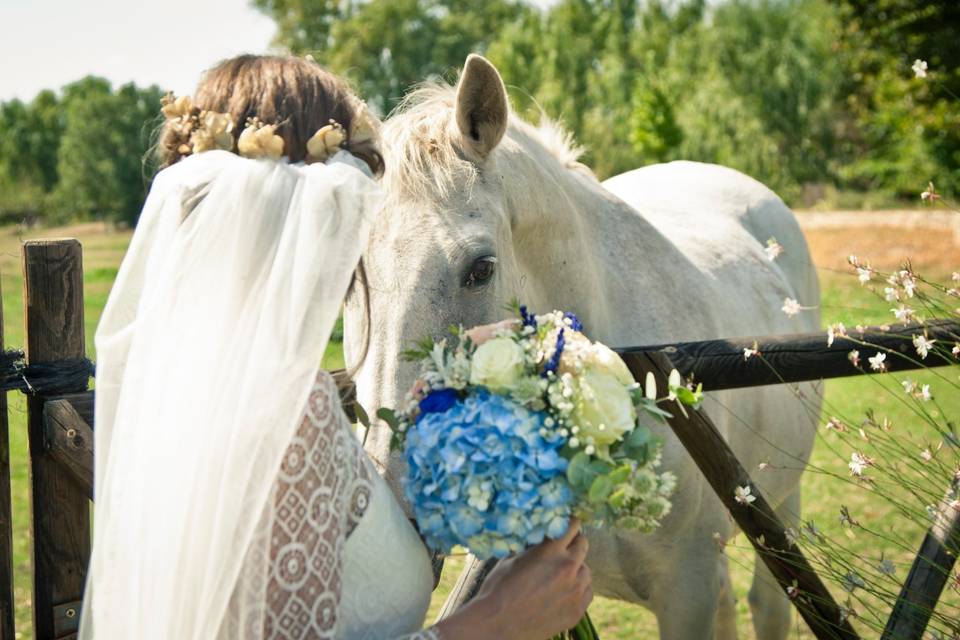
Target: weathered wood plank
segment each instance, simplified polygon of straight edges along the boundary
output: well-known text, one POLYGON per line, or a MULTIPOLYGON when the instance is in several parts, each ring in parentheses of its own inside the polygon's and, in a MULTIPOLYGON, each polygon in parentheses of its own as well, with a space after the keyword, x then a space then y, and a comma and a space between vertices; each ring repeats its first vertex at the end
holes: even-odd
POLYGON ((48 403, 62 400, 68 402, 77 413, 82 420, 93 430, 94 424, 94 413, 95 391, 91 390, 83 392, 52 396, 47 398, 48 403))
POLYGON ((93 432, 87 421, 80 416, 68 399, 46 401, 43 411, 46 441, 51 456, 64 467, 83 490, 90 500, 93 496, 93 477, 94 471, 93 432))
MULTIPOLYGON (((9 437, 7 392, 0 392, 0 640, 14 640, 15 634, 13 582, 11 488, 10 478, 9 437)), ((4 348, 3 311, 0 304, 0 353, 4 348)))
MULTIPOLYGON (((787 538, 784 527, 706 413, 689 409, 685 412, 674 411, 668 423, 744 534, 749 540, 818 639, 852 639, 858 637, 849 622, 841 617, 839 608, 832 596, 796 545, 787 538), (756 499, 748 505, 739 504, 735 498, 736 487, 749 486, 756 499)), ((658 389, 668 389, 668 377, 673 365, 666 355, 656 352, 638 355, 626 361, 635 380, 644 381, 648 372, 653 372, 658 389)))
MULTIPOLYGON (((662 353, 669 357, 675 368, 686 378, 692 377, 704 385, 704 390, 711 391, 863 375, 864 370, 853 365, 848 358, 849 351, 856 349, 861 352, 862 368, 877 349, 861 346, 860 342, 875 344, 888 352, 886 363, 888 372, 958 364, 956 359, 932 353, 921 363, 909 338, 922 330, 917 324, 892 325, 887 331, 877 327, 866 327, 863 332, 849 331, 850 338, 837 337, 832 346, 827 346, 826 332, 759 337, 745 337, 633 347, 624 347, 615 349, 625 360, 647 353, 662 353), (744 358, 744 350, 756 347, 760 353, 759 357, 744 358)), ((960 339, 960 322, 943 320, 925 324, 929 338, 949 343, 960 339)), ((343 369, 333 372, 341 388, 341 395, 345 411, 352 416, 355 393, 352 382, 343 369)))
POLYGON ((861 375, 868 368, 867 359, 878 351, 887 352, 886 366, 889 372, 957 364, 957 359, 931 352, 921 363, 910 338, 926 329, 929 338, 948 344, 960 337, 960 323, 953 321, 931 321, 925 325, 907 324, 891 325, 887 331, 877 327, 866 328, 862 333, 849 330, 849 337, 837 337, 831 347, 827 345, 826 331, 782 336, 746 337, 616 349, 625 360, 646 353, 659 352, 669 357, 675 368, 686 378, 692 377, 708 391, 817 380, 861 375), (847 357, 851 350, 859 350, 862 368, 855 367, 847 357), (744 348, 759 350, 759 355, 744 359, 744 348), (866 347, 859 343, 869 343, 877 347, 866 347))
MULTIPOLYGON (((84 491, 45 447, 43 408, 45 397, 28 397, 28 433, 30 450, 32 493, 32 537, 34 634, 38 640, 50 640, 57 637, 56 606, 82 600, 90 546, 89 502, 84 491)), ((23 247, 24 297, 26 361, 30 364, 84 356, 84 318, 81 244, 75 240, 45 240, 26 242, 23 247)))
POLYGON ((882 636, 882 640, 917 640, 921 639, 944 588, 949 580, 960 551, 960 472, 953 478, 949 492, 938 506, 934 523, 927 532, 900 593, 882 636))

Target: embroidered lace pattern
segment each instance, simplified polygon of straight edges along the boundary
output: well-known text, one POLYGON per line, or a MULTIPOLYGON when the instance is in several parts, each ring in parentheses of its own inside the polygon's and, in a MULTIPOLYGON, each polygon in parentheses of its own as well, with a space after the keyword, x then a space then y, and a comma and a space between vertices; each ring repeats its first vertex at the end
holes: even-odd
MULTIPOLYGON (((342 411, 335 382, 327 372, 321 371, 312 390, 299 427, 285 454, 268 507, 246 559, 221 637, 284 640, 328 639, 336 637, 344 548, 344 544, 359 523, 369 505, 373 489, 372 467, 342 411)), ((432 628, 396 640, 439 640, 439 634, 432 628)))

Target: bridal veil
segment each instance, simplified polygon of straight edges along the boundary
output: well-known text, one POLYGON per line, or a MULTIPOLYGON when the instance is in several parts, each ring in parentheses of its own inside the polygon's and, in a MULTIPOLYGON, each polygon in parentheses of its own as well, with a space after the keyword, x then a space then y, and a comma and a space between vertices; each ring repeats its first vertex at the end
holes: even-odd
POLYGON ((280 465, 316 378, 317 370, 380 201, 379 188, 344 151, 325 164, 297 166, 270 160, 249 160, 227 152, 211 151, 186 158, 157 175, 97 331, 94 542, 81 627, 81 638, 211 639, 220 632, 280 465))

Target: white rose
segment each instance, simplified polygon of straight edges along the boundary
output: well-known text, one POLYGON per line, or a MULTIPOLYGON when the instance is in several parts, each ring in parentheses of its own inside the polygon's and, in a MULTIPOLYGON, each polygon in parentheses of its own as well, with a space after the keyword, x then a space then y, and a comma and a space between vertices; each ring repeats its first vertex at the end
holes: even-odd
POLYGON ((474 353, 471 366, 470 379, 471 384, 488 387, 492 392, 502 392, 507 390, 520 379, 523 374, 523 364, 524 352, 522 347, 516 342, 509 338, 493 338, 478 347, 474 353))
POLYGON ((627 366, 617 353, 601 343, 594 343, 586 353, 584 363, 586 367, 595 371, 607 373, 613 375, 622 385, 629 386, 636 381, 627 366))
POLYGON ((580 395, 574 411, 573 419, 580 428, 578 435, 583 439, 592 437, 595 445, 605 447, 619 440, 625 434, 633 430, 636 420, 636 412, 631 396, 623 383, 613 373, 587 368, 580 380, 580 395))

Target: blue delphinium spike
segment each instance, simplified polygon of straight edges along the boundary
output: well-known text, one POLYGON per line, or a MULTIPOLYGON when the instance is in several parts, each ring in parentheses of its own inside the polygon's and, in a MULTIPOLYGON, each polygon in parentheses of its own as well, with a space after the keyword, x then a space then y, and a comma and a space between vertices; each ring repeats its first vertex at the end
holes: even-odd
POLYGON ((581 322, 575 314, 571 312, 566 312, 563 316, 571 321, 571 327, 574 331, 581 332, 583 331, 583 326, 581 322))
POLYGON ((537 327, 537 323, 535 315, 528 313, 527 307, 524 305, 520 305, 519 310, 521 315, 522 325, 523 327, 530 326, 536 329, 537 327))
POLYGON ((565 345, 565 329, 563 327, 558 331, 555 350, 550 359, 545 366, 541 376, 546 378, 550 372, 556 372, 559 366, 560 361, 565 345))

